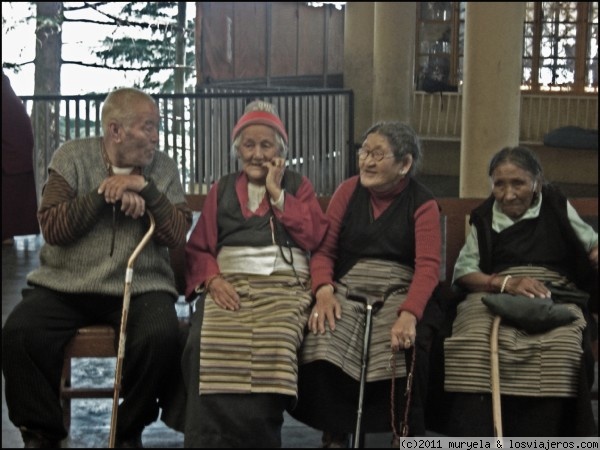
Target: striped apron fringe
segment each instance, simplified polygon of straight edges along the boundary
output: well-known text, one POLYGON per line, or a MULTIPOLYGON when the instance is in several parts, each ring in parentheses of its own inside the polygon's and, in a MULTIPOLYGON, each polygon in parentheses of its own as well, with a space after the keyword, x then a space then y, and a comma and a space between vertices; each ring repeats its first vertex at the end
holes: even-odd
MULTIPOLYGON (((502 395, 509 395, 539 397, 573 397, 577 395, 577 385, 582 351, 582 333, 586 323, 580 308, 572 304, 566 304, 579 317, 569 324, 538 334, 530 334, 501 322, 498 344, 500 371, 500 387, 502 395)), ((490 333, 494 316, 480 299, 488 293, 471 293, 457 306, 457 316, 453 325, 452 336, 444 341, 445 363, 445 390, 451 392, 476 393, 491 393, 490 370, 490 333)), ((530 276, 542 281, 548 281, 567 287, 574 287, 565 278, 554 272, 544 268, 527 266, 511 268, 498 275, 501 276, 510 273, 513 277, 530 276)))
MULTIPOLYGON (((373 315, 371 340, 369 350, 369 363, 366 381, 370 382, 391 379, 392 375, 391 360, 391 329, 398 317, 397 310, 406 298, 406 294, 413 275, 413 269, 393 262, 371 259, 364 259, 357 262, 353 268, 336 284, 336 297, 342 306, 342 318, 336 321, 336 329, 332 333, 327 325, 325 334, 307 334, 304 341, 299 363, 304 364, 319 360, 324 360, 334 364, 355 380, 360 381, 362 351, 365 326, 365 305, 360 302, 346 299, 348 287, 358 288, 362 291, 381 296, 393 289, 392 293, 387 298, 382 308, 373 315)), ((396 362, 397 366, 395 374, 397 378, 406 377, 406 367, 402 357, 396 362)))
MULTIPOLYGON (((233 285, 241 298, 241 308, 237 311, 224 310, 217 306, 208 293, 204 306, 204 317, 201 331, 200 374, 199 388, 200 394, 229 393, 274 393, 297 397, 297 380, 298 370, 297 351, 301 344, 311 302, 311 293, 309 289, 302 290, 293 273, 279 273, 269 275, 224 275, 225 279, 233 285)), ((308 284, 305 277, 302 284, 308 284)))

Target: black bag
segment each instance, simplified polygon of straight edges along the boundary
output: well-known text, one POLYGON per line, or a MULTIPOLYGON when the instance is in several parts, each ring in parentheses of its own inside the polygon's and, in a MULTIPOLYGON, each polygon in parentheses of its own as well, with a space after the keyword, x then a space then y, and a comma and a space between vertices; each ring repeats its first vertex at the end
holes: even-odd
POLYGON ((538 333, 542 333, 551 329, 570 323, 576 319, 577 315, 564 304, 555 303, 551 298, 544 298, 536 297, 532 298, 520 295, 504 294, 493 294, 482 297, 482 301, 490 309, 493 314, 500 316, 509 324, 533 334, 538 333))

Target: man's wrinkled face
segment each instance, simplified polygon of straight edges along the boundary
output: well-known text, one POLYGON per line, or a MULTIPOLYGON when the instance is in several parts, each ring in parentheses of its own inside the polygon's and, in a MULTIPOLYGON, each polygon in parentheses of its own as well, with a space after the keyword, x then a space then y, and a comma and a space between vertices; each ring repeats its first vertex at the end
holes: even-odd
POLYGON ((122 167, 139 166, 144 167, 151 163, 157 148, 159 137, 159 114, 157 106, 153 102, 147 101, 140 101, 131 106, 134 110, 133 119, 126 124, 121 124, 119 132, 121 139, 120 145, 118 147, 118 153, 116 165, 122 167))

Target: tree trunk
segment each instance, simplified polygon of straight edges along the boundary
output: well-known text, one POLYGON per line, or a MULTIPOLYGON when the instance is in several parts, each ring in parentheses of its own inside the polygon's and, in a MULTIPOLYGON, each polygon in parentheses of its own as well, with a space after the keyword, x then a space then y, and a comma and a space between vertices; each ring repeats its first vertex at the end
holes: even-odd
MULTIPOLYGON (((63 2, 36 2, 37 11, 36 28, 36 46, 34 95, 42 95, 49 94, 60 95, 60 79, 62 38, 63 2)), ((52 119, 60 114, 58 102, 51 101, 43 102, 37 101, 32 112, 32 120, 35 137, 34 167, 36 174, 36 183, 39 200, 41 194, 41 190, 46 178, 45 168, 49 165, 50 160, 59 143, 59 136, 58 121, 52 119)))
POLYGON ((178 8, 177 19, 176 48, 176 66, 174 79, 175 93, 183 93, 184 91, 185 81, 187 69, 185 66, 186 62, 185 54, 186 50, 186 38, 185 34, 186 24, 186 2, 178 2, 177 5, 178 8))
POLYGON ((195 34, 194 38, 195 58, 196 82, 196 91, 198 92, 200 88, 204 83, 203 69, 202 62, 202 54, 203 48, 202 41, 203 19, 204 11, 203 2, 196 2, 195 34))
MULTIPOLYGON (((185 80, 186 76, 185 58, 186 42, 185 36, 186 22, 186 2, 178 2, 177 5, 178 10, 177 17, 176 48, 176 57, 174 75, 174 93, 184 93, 185 80)), ((185 137, 184 116, 185 112, 183 99, 173 99, 174 115, 174 127, 175 141, 173 147, 173 157, 181 167, 185 168, 185 147, 183 144, 185 137)), ((186 174, 182 174, 185 180, 186 174)))

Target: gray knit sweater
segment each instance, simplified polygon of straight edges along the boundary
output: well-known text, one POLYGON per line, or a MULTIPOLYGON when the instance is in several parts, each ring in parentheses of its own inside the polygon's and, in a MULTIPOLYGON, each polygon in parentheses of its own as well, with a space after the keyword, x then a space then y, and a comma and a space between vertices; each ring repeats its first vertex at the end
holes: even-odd
MULTIPOLYGON (((68 245, 56 245, 44 244, 40 254, 41 266, 27 276, 28 283, 67 293, 92 293, 117 296, 123 295, 127 262, 131 254, 149 227, 149 222, 146 215, 136 220, 126 216, 116 207, 116 229, 114 251, 110 257, 111 240, 113 233, 113 210, 96 191, 108 173, 101 154, 101 137, 68 141, 55 152, 49 168, 64 178, 78 196, 88 196, 97 219, 89 229, 68 245)), ((151 291, 165 291, 177 295, 167 247, 157 244, 153 238, 139 255, 133 267, 132 296, 151 291)), ((164 193, 172 204, 186 202, 176 163, 167 155, 157 150, 152 162, 143 169, 143 173, 160 192, 164 193)))

